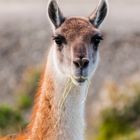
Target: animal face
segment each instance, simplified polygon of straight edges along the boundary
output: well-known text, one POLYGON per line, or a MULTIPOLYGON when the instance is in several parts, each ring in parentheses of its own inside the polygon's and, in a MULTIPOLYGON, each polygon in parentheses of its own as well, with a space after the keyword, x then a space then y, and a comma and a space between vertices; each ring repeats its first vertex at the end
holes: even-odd
POLYGON ((99 9, 97 9, 95 13, 90 16, 89 18, 79 17, 75 17, 65 18, 59 8, 56 2, 57 1, 52 0, 49 5, 48 10, 49 16, 52 23, 53 23, 54 29, 53 39, 54 43, 53 48, 54 46, 54 60, 58 70, 62 74, 66 76, 72 76, 75 81, 76 82, 81 83, 88 79, 92 76, 96 69, 98 63, 99 55, 98 48, 101 40, 103 40, 103 37, 101 32, 98 28, 99 26, 102 22, 107 12, 107 6, 106 1, 104 1, 100 2, 99 9))

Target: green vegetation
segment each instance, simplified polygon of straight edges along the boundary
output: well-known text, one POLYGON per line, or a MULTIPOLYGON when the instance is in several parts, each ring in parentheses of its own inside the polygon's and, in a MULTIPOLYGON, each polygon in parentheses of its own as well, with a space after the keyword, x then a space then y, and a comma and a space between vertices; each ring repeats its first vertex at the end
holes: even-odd
POLYGON ((102 121, 99 128, 99 133, 96 139, 97 140, 138 140, 140 139, 140 135, 136 132, 140 129, 140 89, 140 84, 139 82, 125 87, 125 90, 123 87, 123 90, 120 88, 116 90, 112 93, 110 93, 115 95, 113 96, 118 96, 122 97, 122 99, 117 97, 114 99, 119 99, 118 101, 116 100, 113 102, 114 106, 108 107, 109 108, 103 110, 101 115, 102 117, 102 121), (122 107, 119 107, 120 104, 122 104, 122 107))
POLYGON ((24 110, 28 109, 32 106, 33 100, 31 97, 31 96, 24 94, 26 95, 21 95, 21 96, 18 101, 19 103, 19 108, 24 110))
POLYGON ((23 80, 19 86, 16 92, 17 98, 17 102, 15 103, 15 107, 11 107, 7 105, 1 105, 0 108, 0 135, 4 135, 13 133, 20 132, 27 124, 26 119, 23 117, 25 116, 24 113, 29 109, 30 109, 33 103, 33 98, 35 94, 37 89, 38 83, 40 76, 40 71, 38 70, 32 69, 28 69, 23 76, 23 80))
POLYGON ((11 132, 9 133, 13 133, 17 131, 17 130, 21 130, 23 127, 24 129, 24 127, 26 123, 22 116, 22 114, 18 111, 13 109, 6 105, 2 105, 1 107, 0 105, 0 135, 5 134, 11 132))
POLYGON ((122 135, 126 135, 130 133, 130 132, 134 130, 133 129, 131 125, 130 124, 129 120, 126 116, 126 114, 120 114, 117 110, 113 109, 109 109, 105 111, 104 110, 103 117, 103 121, 99 130, 100 132, 100 133, 97 140, 113 140, 114 138, 114 137, 122 135))
POLYGON ((22 81, 20 86, 17 92, 18 98, 18 106, 19 108, 24 110, 29 109, 32 105, 34 100, 33 99, 36 92, 38 86, 38 82, 40 78, 40 71, 38 70, 32 69, 28 69, 30 70, 27 70, 23 76, 23 81, 22 81))

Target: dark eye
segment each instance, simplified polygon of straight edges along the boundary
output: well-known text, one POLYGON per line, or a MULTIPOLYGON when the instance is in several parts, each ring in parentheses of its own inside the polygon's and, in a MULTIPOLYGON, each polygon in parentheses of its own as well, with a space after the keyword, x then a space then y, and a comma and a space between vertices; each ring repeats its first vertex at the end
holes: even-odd
POLYGON ((54 36, 53 39, 58 46, 61 46, 64 42, 65 44, 65 38, 64 37, 59 35, 60 36, 54 36))
POLYGON ((99 35, 96 35, 91 38, 91 42, 94 46, 98 47, 98 46, 101 41, 102 39, 103 41, 103 37, 99 35))

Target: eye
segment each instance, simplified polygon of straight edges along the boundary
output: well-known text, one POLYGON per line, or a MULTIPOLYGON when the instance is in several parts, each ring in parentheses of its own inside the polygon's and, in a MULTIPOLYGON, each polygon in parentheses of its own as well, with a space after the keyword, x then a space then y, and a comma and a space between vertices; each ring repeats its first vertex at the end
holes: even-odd
POLYGON ((100 35, 96 35, 91 38, 91 42, 94 46, 95 47, 97 48, 99 44, 101 41, 102 39, 103 41, 103 37, 100 35))
POLYGON ((61 46, 64 42, 65 44, 65 38, 63 36, 59 35, 58 36, 54 36, 53 39, 58 46, 61 46))

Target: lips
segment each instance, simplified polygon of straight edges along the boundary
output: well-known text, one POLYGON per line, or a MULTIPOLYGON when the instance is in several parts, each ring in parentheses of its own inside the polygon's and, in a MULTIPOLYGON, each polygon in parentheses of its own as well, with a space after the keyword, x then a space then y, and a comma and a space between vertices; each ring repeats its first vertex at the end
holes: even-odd
POLYGON ((82 83, 86 81, 87 79, 87 77, 82 76, 76 77, 78 76, 73 76, 73 79, 79 83, 82 83))

